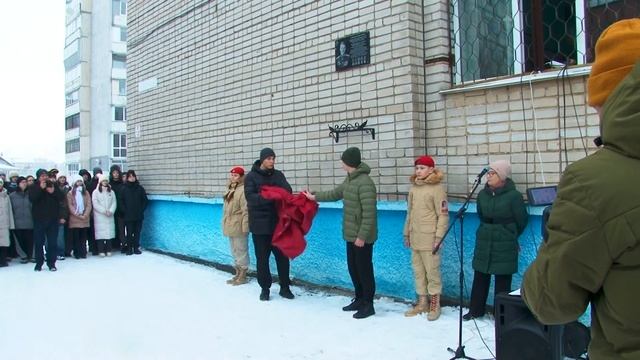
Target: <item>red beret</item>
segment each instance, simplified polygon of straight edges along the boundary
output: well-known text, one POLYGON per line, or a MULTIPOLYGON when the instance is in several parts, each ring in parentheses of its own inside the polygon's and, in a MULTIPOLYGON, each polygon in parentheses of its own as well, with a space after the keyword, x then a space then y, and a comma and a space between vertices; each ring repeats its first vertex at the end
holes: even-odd
POLYGON ((414 165, 422 165, 430 167, 435 167, 435 164, 433 158, 425 155, 426 156, 421 156, 415 160, 414 165))
POLYGON ((242 167, 238 166, 237 166, 233 168, 232 168, 230 172, 233 173, 243 176, 244 174, 244 169, 242 167))

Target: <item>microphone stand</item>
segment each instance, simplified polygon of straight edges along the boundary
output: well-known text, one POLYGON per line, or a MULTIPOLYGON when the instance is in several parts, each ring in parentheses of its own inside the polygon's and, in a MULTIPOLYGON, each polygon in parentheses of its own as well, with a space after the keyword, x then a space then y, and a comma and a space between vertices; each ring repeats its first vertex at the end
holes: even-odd
POLYGON ((433 251, 432 254, 436 254, 440 248, 444 240, 458 219, 460 222, 460 252, 459 256, 460 262, 459 285, 459 306, 458 341, 458 346, 456 351, 449 347, 446 349, 450 352, 456 354, 449 360, 460 359, 476 360, 473 358, 466 356, 462 342, 462 315, 464 276, 464 248, 463 244, 464 238, 463 233, 464 225, 464 216, 467 210, 470 200, 481 182, 481 176, 478 176, 475 180, 472 189, 466 198, 461 208, 457 211, 455 216, 442 238, 443 239, 433 251))

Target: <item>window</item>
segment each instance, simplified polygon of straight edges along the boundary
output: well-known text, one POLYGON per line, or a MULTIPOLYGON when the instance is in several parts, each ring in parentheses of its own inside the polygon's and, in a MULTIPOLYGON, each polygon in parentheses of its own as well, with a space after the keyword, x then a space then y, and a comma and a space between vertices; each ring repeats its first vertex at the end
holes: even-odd
POLYGON ((65 96, 65 102, 67 107, 72 105, 78 102, 79 100, 79 90, 75 90, 75 91, 68 93, 65 96))
POLYGON ((113 157, 116 158, 122 157, 126 157, 126 134, 113 134, 113 157))
POLYGON ((80 151, 80 139, 78 138, 75 139, 66 141, 66 154, 80 151))
POLYGON ((583 64, 593 61, 595 42, 603 30, 612 23, 621 19, 640 16, 640 3, 636 0, 498 0, 474 1, 452 0, 451 5, 452 36, 453 51, 455 55, 454 64, 455 84, 495 77, 540 71, 552 67, 562 67, 566 65, 583 64))
POLYGON ((77 173, 79 170, 79 164, 77 163, 73 164, 67 164, 67 172, 69 175, 77 173))
POLYGON ((117 121, 126 121, 126 108, 122 107, 114 107, 114 120, 117 121))
POLYGON ((76 113, 65 118, 65 130, 71 130, 69 129, 79 128, 80 124, 80 114, 76 113))
POLYGON ((125 42, 127 41, 127 28, 122 27, 121 29, 120 27, 120 41, 125 42))
POLYGON ((113 95, 126 96, 126 80, 124 79, 113 79, 112 82, 112 93, 113 95))
POLYGON ((112 68, 117 69, 126 69, 126 56, 113 54, 112 57, 112 68))
POLYGON ((127 4, 126 0, 113 0, 112 3, 112 12, 114 17, 117 16, 126 15, 127 5, 127 4))

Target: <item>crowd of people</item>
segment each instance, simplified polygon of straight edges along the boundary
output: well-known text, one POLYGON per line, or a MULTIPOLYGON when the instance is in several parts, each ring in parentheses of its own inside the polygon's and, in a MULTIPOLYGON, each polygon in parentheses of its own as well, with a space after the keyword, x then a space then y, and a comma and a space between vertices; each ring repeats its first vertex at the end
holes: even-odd
MULTIPOLYGON (((261 289, 259 299, 267 302, 270 298, 270 289, 273 281, 269 267, 270 254, 275 256, 280 289, 278 294, 285 299, 295 299, 290 289, 290 260, 275 242, 274 235, 281 217, 279 213, 282 208, 276 201, 265 197, 261 189, 265 187, 277 187, 288 193, 293 192, 283 172, 275 169, 276 155, 272 148, 263 148, 246 177, 243 167, 238 166, 231 168, 223 205, 222 231, 229 239, 236 274, 227 283, 234 285, 245 284, 249 264, 248 249, 248 233, 251 232, 255 251, 258 283, 261 289)), ((486 185, 478 197, 478 205, 481 221, 474 258, 475 272, 471 311, 464 317, 466 321, 484 315, 490 278, 493 273, 499 283, 495 292, 510 291, 512 274, 517 271, 517 239, 527 225, 527 215, 522 194, 517 191, 511 176, 511 166, 506 160, 491 162, 486 185)), ((411 249, 411 259, 418 302, 404 314, 409 317, 427 313, 427 319, 433 321, 439 319, 442 288, 439 245, 446 233, 449 223, 449 209, 446 191, 443 185, 444 173, 436 167, 434 159, 426 154, 414 160, 414 173, 409 179, 411 186, 407 201, 407 215, 403 232, 405 245, 411 249)), ((342 184, 329 191, 315 192, 306 189, 300 193, 308 200, 315 202, 343 200, 343 237, 345 241, 347 266, 354 290, 354 297, 350 303, 343 307, 343 311, 355 311, 353 318, 360 319, 376 314, 373 304, 376 289, 373 260, 373 251, 377 235, 377 189, 370 176, 371 168, 362 159, 359 147, 350 147, 343 152, 340 158, 346 176, 342 184)), ((295 206, 304 206, 298 198, 292 197, 295 206)))
POLYGON ((49 271, 57 271, 56 262, 72 256, 76 259, 86 259, 89 252, 95 256, 110 257, 114 248, 127 255, 141 254, 139 237, 147 201, 146 191, 139 183, 134 169, 123 173, 118 165, 113 165, 108 175, 104 175, 99 167, 93 168, 93 175, 84 169, 70 179, 56 169, 37 169, 35 176, 21 176, 16 172, 11 172, 8 177, 0 172, 0 267, 5 267, 14 259, 20 258, 22 264, 35 263, 34 271, 41 271, 45 261, 49 271))

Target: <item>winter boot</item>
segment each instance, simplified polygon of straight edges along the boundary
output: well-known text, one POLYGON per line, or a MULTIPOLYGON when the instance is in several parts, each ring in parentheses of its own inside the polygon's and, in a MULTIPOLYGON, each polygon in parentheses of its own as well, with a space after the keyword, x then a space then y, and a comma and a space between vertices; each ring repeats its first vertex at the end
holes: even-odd
POLYGON ((291 291, 288 285, 280 288, 279 295, 284 298, 289 299, 294 299, 295 296, 294 295, 291 291))
POLYGON ((418 303, 412 308, 407 311, 403 314, 407 317, 411 317, 427 312, 429 306, 426 295, 420 295, 419 298, 418 303))
POLYGON ((429 321, 433 321, 438 319, 440 315, 441 311, 440 304, 440 294, 434 294, 436 295, 431 295, 431 298, 429 304, 429 312, 427 318, 429 321))
POLYGON ((343 311, 357 311, 363 305, 363 301, 360 299, 354 298, 351 303, 347 305, 342 308, 343 311))
POLYGON ((225 282, 228 284, 234 284, 234 283, 237 279, 239 275, 239 271, 240 271, 239 267, 235 266, 234 269, 234 276, 230 279, 225 282))
POLYGON ((353 316, 353 318, 357 319, 361 319, 366 318, 375 314, 375 312, 374 307, 372 302, 365 301, 360 308, 353 316))
POLYGON ((237 276, 233 282, 232 285, 236 286, 239 285, 245 284, 248 282, 247 277, 247 273, 248 269, 244 268, 238 268, 237 276))

